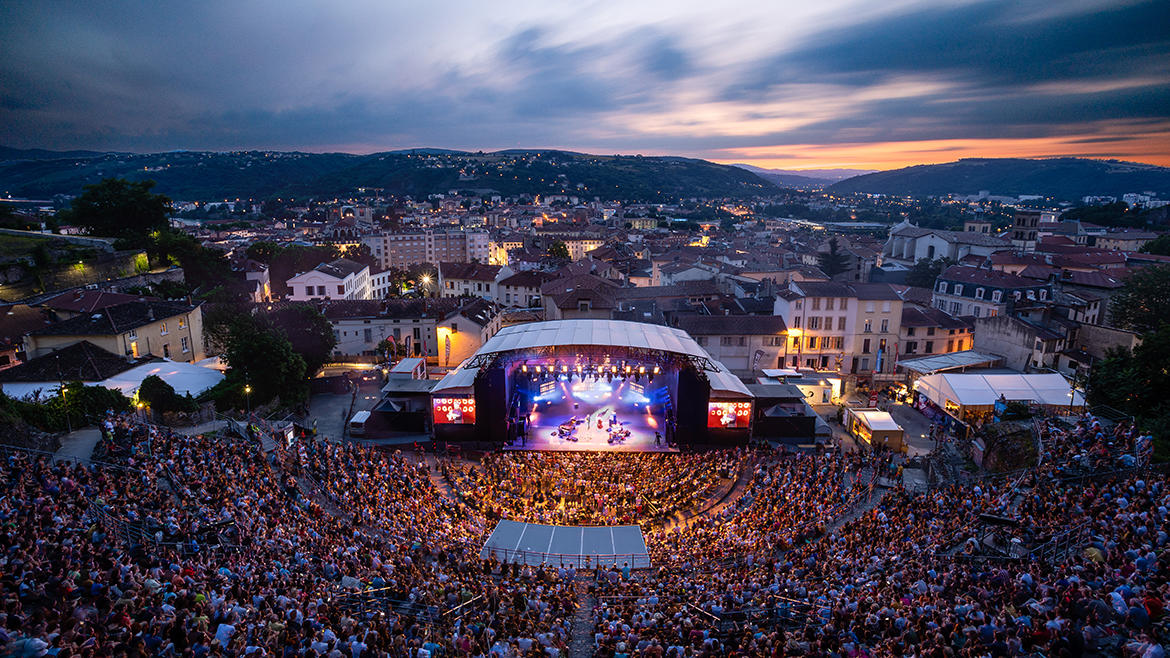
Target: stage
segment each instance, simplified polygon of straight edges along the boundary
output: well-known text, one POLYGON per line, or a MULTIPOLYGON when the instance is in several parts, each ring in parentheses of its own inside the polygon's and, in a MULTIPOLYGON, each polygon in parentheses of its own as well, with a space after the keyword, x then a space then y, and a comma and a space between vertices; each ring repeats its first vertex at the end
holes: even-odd
POLYGON ((501 520, 485 543, 480 555, 483 560, 493 555, 504 563, 517 562, 532 565, 562 565, 584 568, 595 566, 629 566, 633 568, 647 568, 651 565, 642 530, 637 526, 556 526, 501 520))
POLYGON ((619 452, 678 452, 666 444, 663 418, 659 406, 656 414, 655 390, 647 391, 631 381, 608 381, 602 380, 555 381, 533 398, 529 407, 526 437, 515 441, 506 449, 525 450, 619 452))

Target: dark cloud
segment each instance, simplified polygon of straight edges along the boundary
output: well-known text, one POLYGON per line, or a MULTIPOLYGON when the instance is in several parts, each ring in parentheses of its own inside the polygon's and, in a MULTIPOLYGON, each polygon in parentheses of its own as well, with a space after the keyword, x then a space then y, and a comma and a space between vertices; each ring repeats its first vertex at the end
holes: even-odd
POLYGON ((1082 79, 1140 73, 1154 66, 1167 74, 1167 53, 1170 49, 1170 2, 1159 0, 1056 17, 1027 20, 1027 10, 1038 5, 1014 0, 994 0, 966 5, 919 8, 844 29, 816 32, 794 49, 762 61, 726 91, 728 99, 750 96, 793 81, 829 80, 835 84, 864 86, 874 83, 874 76, 944 74, 954 80, 985 86, 1082 79))
MULTIPOLYGON (((1053 137, 1099 124, 1124 122, 1136 134, 1142 123, 1170 120, 1170 2, 1159 0, 1091 8, 1084 4, 990 0, 954 6, 930 2, 893 13, 866 6, 868 18, 851 20, 847 8, 829 25, 808 26, 801 39, 739 44, 732 32, 695 38, 707 25, 667 24, 657 11, 637 10, 605 27, 556 20, 555 11, 520 22, 508 18, 505 4, 467 19, 442 6, 389 3, 311 7, 255 2, 72 3, 46 0, 36 3, 0 3, 0 143, 12 146, 144 150, 179 148, 334 148, 341 145, 374 150, 424 145, 457 148, 551 146, 608 152, 667 152, 697 155, 758 146, 925 140, 1053 137), (925 82, 909 91, 890 89, 907 80, 925 82), (742 45, 743 54, 730 58, 719 48, 742 45), (785 118, 811 116, 790 128, 785 118)), ((1086 144, 1126 144, 1126 135, 1077 135, 1086 144)), ((780 32, 787 11, 769 17, 780 32)))

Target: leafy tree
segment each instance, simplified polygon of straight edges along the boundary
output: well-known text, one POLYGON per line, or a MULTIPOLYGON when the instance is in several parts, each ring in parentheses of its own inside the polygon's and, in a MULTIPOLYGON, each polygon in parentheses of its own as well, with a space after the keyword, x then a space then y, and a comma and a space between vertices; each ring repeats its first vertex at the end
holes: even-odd
POLYGON ((948 267, 956 263, 952 260, 947 258, 933 260, 924 258, 917 261, 907 274, 906 285, 928 288, 933 288, 938 277, 948 267))
POLYGON ((1170 256, 1170 233, 1166 233, 1159 236, 1153 240, 1143 245, 1140 251, 1144 253, 1167 256, 1170 256))
POLYGON ((827 252, 823 252, 818 255, 819 267, 827 276, 832 277, 845 272, 849 270, 848 257, 844 253, 840 251, 837 238, 834 236, 829 239, 827 252))
POLYGON ((274 242, 270 241, 258 241, 248 246, 246 253, 247 257, 253 260, 263 263, 269 263, 283 250, 281 246, 274 242))
POLYGON ((374 255, 371 248, 368 244, 362 243, 356 246, 349 246, 340 256, 369 267, 372 272, 381 270, 381 263, 374 255))
POLYGON ((1170 287, 1170 265, 1162 265, 1142 269, 1131 275, 1118 294, 1111 299, 1110 306, 1113 321, 1116 325, 1143 334, 1151 332, 1170 322, 1170 295, 1166 295, 1170 287))
POLYGON ((287 295, 289 292, 285 283, 289 278, 312 269, 321 264, 330 262, 339 257, 336 247, 294 245, 284 249, 275 255, 269 263, 269 272, 274 295, 287 295))
POLYGON ((331 324, 316 308, 308 304, 297 304, 281 307, 267 315, 266 321, 283 333, 289 341, 295 351, 304 359, 307 376, 312 376, 327 362, 336 343, 331 324))
POLYGON ((308 392, 305 360, 294 350, 284 333, 263 319, 245 313, 235 315, 228 326, 223 358, 230 368, 225 379, 207 396, 216 400, 218 408, 241 407, 245 405, 245 386, 251 385, 250 402, 254 405, 265 403, 278 396, 285 402, 299 402, 306 398, 308 392))
POLYGON ((165 196, 151 193, 156 182, 150 180, 134 182, 119 178, 111 178, 85 187, 85 191, 73 201, 70 209, 64 212, 63 222, 70 223, 86 228, 93 235, 123 238, 132 245, 143 245, 147 243, 151 234, 167 228, 171 201, 165 196))
POLYGON ((570 260, 570 254, 567 246, 565 242, 560 240, 555 241, 549 246, 548 251, 549 256, 564 260, 570 260))
POLYGON ((1162 458, 1170 451, 1170 400, 1164 393, 1170 389, 1170 371, 1165 364, 1170 362, 1170 324, 1163 324, 1158 330, 1144 336, 1142 343, 1132 351, 1117 348, 1108 352, 1105 359, 1095 364, 1088 381, 1088 400, 1095 405, 1108 405, 1134 416, 1142 430, 1153 432, 1155 439, 1155 449, 1162 458))
POLYGON ((157 376, 151 375, 141 382, 138 392, 138 398, 152 409, 160 412, 179 411, 193 411, 196 406, 194 399, 188 396, 186 397, 178 395, 172 386, 157 376))

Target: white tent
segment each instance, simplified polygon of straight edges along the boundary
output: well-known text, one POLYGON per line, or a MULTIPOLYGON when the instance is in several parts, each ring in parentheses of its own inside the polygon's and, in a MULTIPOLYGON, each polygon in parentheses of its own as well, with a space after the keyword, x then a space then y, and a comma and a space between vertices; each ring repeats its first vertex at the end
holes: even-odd
MULTIPOLYGON (((133 397, 144 379, 155 374, 174 388, 177 394, 197 396, 201 393, 213 387, 224 379, 224 374, 218 370, 182 362, 162 361, 152 361, 132 368, 100 382, 84 382, 92 386, 98 385, 119 391, 128 397, 133 397)), ((0 384, 0 388, 5 394, 18 399, 45 399, 59 396, 60 382, 52 381, 44 382, 11 382, 0 384)))
POLYGON ((142 364, 101 382, 100 385, 117 390, 128 396, 133 396, 144 379, 152 375, 158 376, 173 388, 178 395, 189 395, 196 396, 213 387, 225 378, 218 370, 180 362, 163 361, 142 364))
POLYGON ((1065 406, 1082 407, 1085 403, 1082 393, 1073 391, 1064 376, 1054 373, 1010 374, 939 373, 922 377, 915 382, 915 389, 940 407, 948 410, 948 403, 962 408, 979 407, 992 407, 999 400, 1027 402, 1048 406, 1065 406))

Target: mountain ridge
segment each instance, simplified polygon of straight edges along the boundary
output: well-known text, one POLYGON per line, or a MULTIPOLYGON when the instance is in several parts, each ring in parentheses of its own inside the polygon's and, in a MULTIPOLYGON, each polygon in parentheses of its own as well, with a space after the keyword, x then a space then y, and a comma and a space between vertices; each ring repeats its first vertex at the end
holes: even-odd
POLYGON ((902 196, 945 196, 949 194, 969 195, 987 191, 992 195, 1009 196, 1038 195, 1064 201, 1078 201, 1085 196, 1121 196, 1125 193, 1150 191, 1170 199, 1170 168, 1155 165, 1117 160, 1060 157, 1056 158, 968 158, 946 163, 913 166, 848 178, 828 186, 826 190, 836 194, 872 193, 902 196))
POLYGON ((252 150, 248 151, 171 151, 162 153, 76 152, 6 149, 0 153, 0 194, 42 198, 80 193, 85 186, 109 177, 156 180, 156 191, 180 200, 210 200, 232 198, 343 196, 360 187, 380 188, 397 195, 424 196, 458 190, 486 193, 543 195, 558 194, 623 201, 664 202, 693 197, 741 198, 776 193, 777 185, 745 170, 699 159, 672 156, 594 155, 549 149, 511 149, 493 152, 472 152, 443 149, 417 148, 363 155, 252 150))

